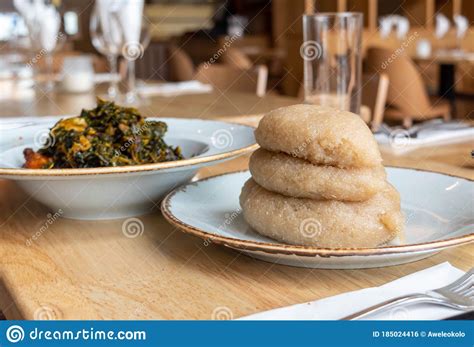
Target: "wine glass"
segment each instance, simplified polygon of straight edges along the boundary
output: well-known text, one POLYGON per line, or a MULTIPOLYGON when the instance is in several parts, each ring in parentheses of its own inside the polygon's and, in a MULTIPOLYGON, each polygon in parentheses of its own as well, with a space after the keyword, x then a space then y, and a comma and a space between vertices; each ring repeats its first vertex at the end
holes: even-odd
MULTIPOLYGON (((148 25, 143 21, 141 21, 139 40, 137 41, 130 39, 125 41, 121 50, 122 55, 127 62, 126 76, 125 80, 126 86, 126 92, 124 102, 125 104, 134 105, 139 105, 144 103, 144 101, 138 94, 136 84, 136 71, 135 66, 136 60, 142 58, 145 50, 150 43, 151 37, 148 25)), ((127 33, 123 27, 122 29, 125 39, 127 33)))
POLYGON ((106 56, 109 64, 110 72, 112 76, 107 92, 108 99, 114 100, 118 98, 119 94, 118 84, 117 75, 118 77, 117 61, 123 45, 123 32, 116 12, 112 10, 110 12, 101 14, 96 4, 93 10, 90 21, 90 33, 93 46, 102 54, 106 56))
POLYGON ((45 66, 46 76, 44 85, 39 84, 40 88, 42 88, 44 92, 51 92, 54 88, 55 83, 53 73, 53 54, 62 48, 66 40, 66 34, 61 31, 62 25, 62 18, 54 7, 49 7, 41 14, 43 15, 36 14, 28 21, 26 21, 26 26, 28 30, 28 34, 30 45, 29 45, 33 55, 27 65, 30 66, 34 66, 43 59, 45 66))

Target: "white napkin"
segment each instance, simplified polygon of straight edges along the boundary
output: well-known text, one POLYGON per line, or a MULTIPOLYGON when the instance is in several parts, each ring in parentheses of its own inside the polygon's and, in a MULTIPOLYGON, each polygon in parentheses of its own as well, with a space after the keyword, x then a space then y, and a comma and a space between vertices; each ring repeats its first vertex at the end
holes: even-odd
POLYGON ((379 23, 380 21, 379 33, 380 31, 380 35, 382 38, 386 38, 390 35, 394 23, 393 18, 392 16, 386 16, 381 18, 380 17, 379 23))
POLYGON ((396 155, 405 154, 418 148, 442 144, 449 144, 467 141, 474 138, 474 127, 463 126, 462 123, 448 123, 443 126, 441 123, 439 127, 428 128, 420 130, 416 137, 410 137, 408 133, 401 129, 392 131, 391 135, 383 133, 378 133, 374 135, 382 150, 384 150, 396 155))
POLYGON ((399 40, 403 40, 408 32, 410 28, 409 20, 406 17, 400 16, 397 17, 396 26, 397 30, 396 33, 397 37, 399 40))
POLYGON ((48 5, 43 8, 40 19, 40 33, 41 47, 45 49, 48 52, 52 52, 55 48, 57 44, 59 32, 61 21, 60 15, 57 10, 53 5, 48 5))
POLYGON ((454 15, 453 18, 456 28, 456 35, 458 39, 462 39, 464 37, 469 25, 468 19, 464 16, 460 15, 454 15))
MULTIPOLYGON (((413 293, 419 293, 445 286, 451 283, 464 274, 464 272, 454 267, 450 263, 446 262, 406 276, 378 287, 368 288, 346 293, 315 301, 272 310, 241 318, 245 320, 337 320, 376 304, 396 297, 413 293)), ((463 312, 444 307, 425 304, 418 304, 394 309, 382 315, 370 316, 366 319, 389 320, 432 320, 443 319, 463 312)))
POLYGON ((188 81, 172 83, 162 83, 148 84, 142 85, 138 87, 138 91, 141 95, 146 96, 158 95, 165 96, 171 96, 191 94, 195 94, 208 93, 212 92, 212 86, 208 84, 204 84, 198 81, 192 80, 193 81, 188 81))
POLYGON ((122 39, 122 34, 121 30, 120 25, 116 19, 114 13, 118 14, 124 2, 123 0, 97 0, 96 4, 102 30, 105 42, 109 45, 113 46, 117 46, 121 45, 122 39))
POLYGON ((450 27, 450 22, 448 18, 445 15, 441 14, 437 14, 436 17, 436 21, 435 34, 436 38, 440 39, 441 38, 449 31, 450 27))
POLYGON ((144 4, 144 0, 122 0, 124 2, 120 9, 118 14, 119 20, 121 24, 124 31, 125 44, 130 43, 140 43, 140 37, 144 4))
POLYGON ((14 0, 13 4, 14 4, 15 9, 18 11, 25 21, 25 25, 29 23, 33 20, 34 16, 34 11, 32 2, 28 0, 14 0))
POLYGON ((381 38, 387 38, 390 34, 394 27, 396 28, 396 35, 399 40, 404 39, 410 28, 409 20, 405 17, 398 15, 390 15, 380 18, 380 25, 379 30, 381 38))
POLYGON ((40 43, 41 47, 48 52, 52 52, 55 48, 59 37, 59 32, 61 21, 60 15, 55 6, 50 4, 46 4, 45 0, 14 0, 14 6, 24 19, 32 40, 36 44, 40 43))

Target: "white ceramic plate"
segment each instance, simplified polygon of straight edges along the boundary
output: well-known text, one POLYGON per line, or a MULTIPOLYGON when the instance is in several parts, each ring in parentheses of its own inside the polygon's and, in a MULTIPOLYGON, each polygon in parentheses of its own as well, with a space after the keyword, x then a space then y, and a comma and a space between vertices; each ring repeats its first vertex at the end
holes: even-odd
POLYGON ((301 267, 343 269, 381 267, 406 263, 425 258, 446 248, 468 243, 474 241, 474 222, 473 207, 474 183, 466 179, 430 172, 398 168, 387 168, 388 179, 400 192, 402 200, 402 208, 406 218, 405 243, 398 240, 384 246, 375 248, 325 248, 307 247, 284 244, 261 235, 252 230, 243 218, 238 200, 241 188, 250 175, 248 171, 221 175, 188 184, 173 191, 162 201, 162 212, 167 220, 185 232, 203 238, 205 243, 213 242, 241 251, 250 256, 266 261, 301 267))
POLYGON ((153 118, 148 119, 165 121, 169 126, 165 139, 168 144, 181 147, 185 160, 152 164, 101 168, 71 169, 27 169, 21 168, 24 162, 22 151, 26 147, 39 148, 48 131, 60 117, 23 126, 19 124, 7 124, 0 128, 0 178, 16 180, 20 187, 32 196, 55 212, 59 211, 62 216, 77 219, 102 219, 121 218, 150 212, 159 204, 164 195, 178 186, 190 180, 199 168, 227 160, 251 151, 257 148, 253 132, 254 128, 248 126, 217 121, 193 119, 153 118))

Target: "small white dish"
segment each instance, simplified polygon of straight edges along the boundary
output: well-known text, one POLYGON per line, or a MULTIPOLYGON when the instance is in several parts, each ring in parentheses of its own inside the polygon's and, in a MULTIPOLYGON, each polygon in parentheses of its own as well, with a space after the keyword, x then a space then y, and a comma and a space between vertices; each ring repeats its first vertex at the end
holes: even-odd
POLYGON ((249 171, 226 174, 186 184, 170 193, 162 202, 162 211, 165 219, 185 232, 203 238, 206 245, 212 242, 238 250, 252 257, 270 262, 301 267, 337 269, 369 268, 396 265, 426 258, 446 248, 468 243, 474 241, 474 228, 473 203, 474 183, 468 179, 413 169, 387 168, 388 180, 401 192, 402 208, 406 218, 405 242, 398 240, 377 248, 321 248, 300 246, 285 244, 261 235, 252 230, 244 220, 239 203, 240 188, 250 176, 249 171))
POLYGON ((173 189, 190 180, 199 168, 227 160, 257 149, 252 127, 248 126, 218 121, 194 119, 160 118, 148 118, 154 120, 162 120, 168 124, 168 131, 164 139, 168 144, 181 147, 185 160, 152 164, 116 167, 76 169, 22 169, 24 161, 22 152, 26 146, 37 150, 41 145, 41 141, 60 117, 54 119, 50 118, 24 126, 11 127, 6 130, 0 130, 0 178, 15 180, 19 186, 34 198, 55 212, 59 211, 63 217, 88 220, 121 218, 148 213, 157 208, 164 195, 173 189))

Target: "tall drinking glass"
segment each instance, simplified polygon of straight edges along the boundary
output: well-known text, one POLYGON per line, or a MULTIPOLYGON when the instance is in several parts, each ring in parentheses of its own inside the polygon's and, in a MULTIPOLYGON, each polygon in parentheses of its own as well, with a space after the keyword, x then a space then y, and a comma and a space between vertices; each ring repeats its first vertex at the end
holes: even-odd
POLYGON ((321 13, 303 16, 303 33, 304 41, 299 51, 304 61, 304 81, 305 103, 329 106, 359 114, 361 98, 361 39, 363 23, 363 13, 339 12, 341 13, 321 13))

